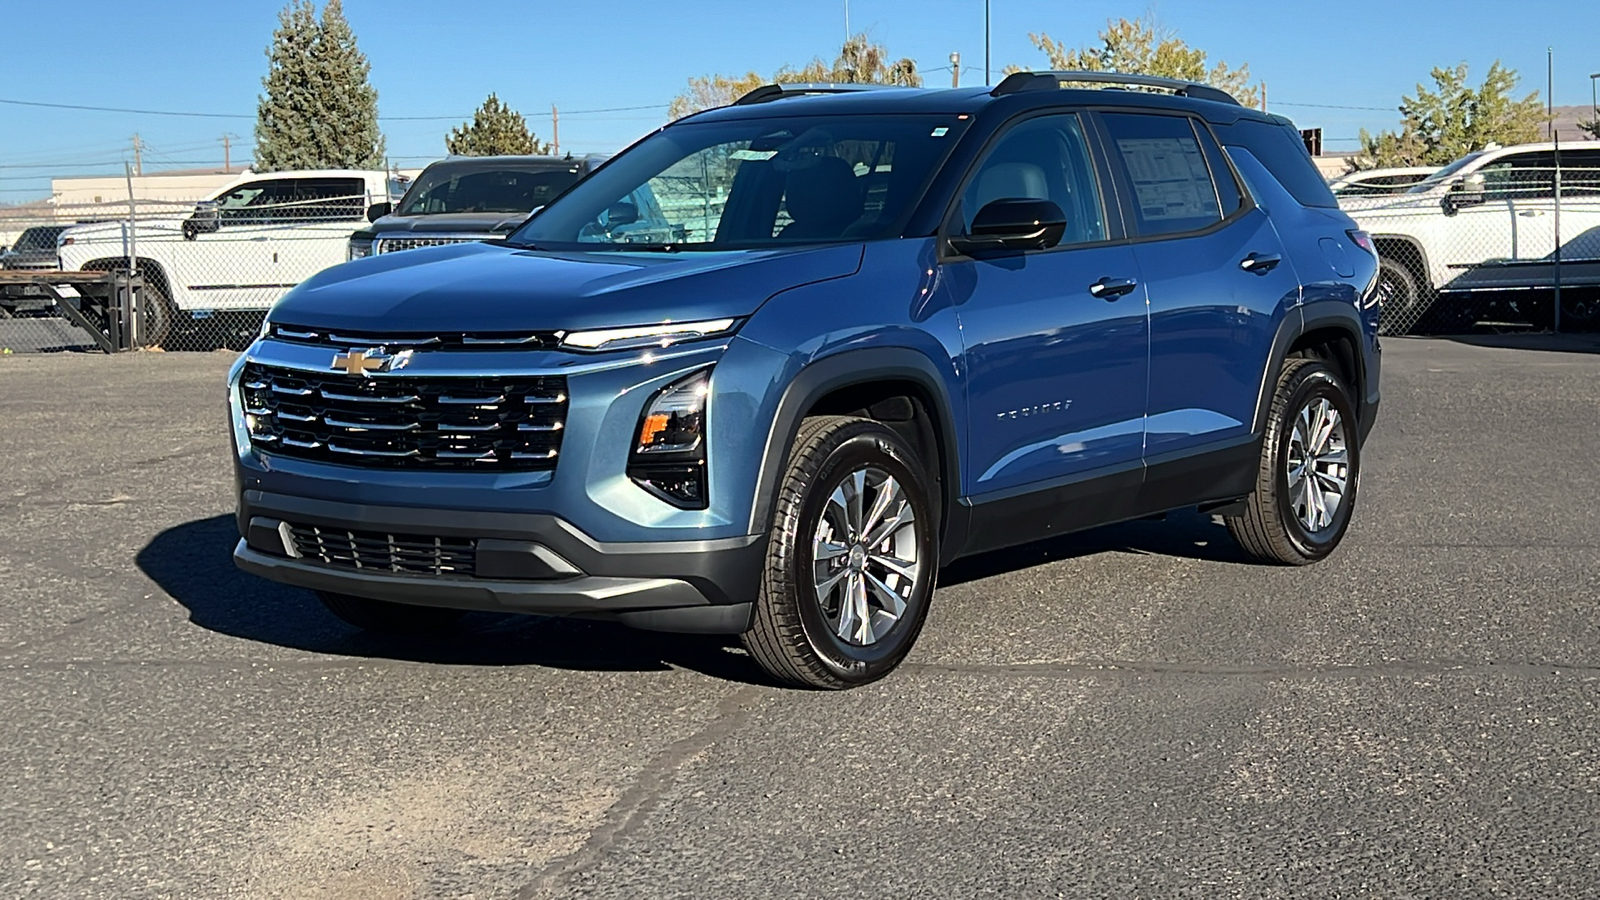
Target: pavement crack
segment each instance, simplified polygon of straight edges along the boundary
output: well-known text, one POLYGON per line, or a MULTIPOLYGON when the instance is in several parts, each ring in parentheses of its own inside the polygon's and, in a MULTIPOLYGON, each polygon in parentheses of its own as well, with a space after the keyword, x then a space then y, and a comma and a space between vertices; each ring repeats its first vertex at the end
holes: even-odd
POLYGON ((643 823, 688 763, 745 724, 754 715, 757 705, 754 701, 761 690, 748 684, 720 702, 715 717, 701 729, 676 741, 646 767, 608 810, 603 822, 591 832, 583 846, 546 866, 535 879, 518 892, 516 900, 526 900, 554 896, 568 878, 594 865, 610 848, 643 823))

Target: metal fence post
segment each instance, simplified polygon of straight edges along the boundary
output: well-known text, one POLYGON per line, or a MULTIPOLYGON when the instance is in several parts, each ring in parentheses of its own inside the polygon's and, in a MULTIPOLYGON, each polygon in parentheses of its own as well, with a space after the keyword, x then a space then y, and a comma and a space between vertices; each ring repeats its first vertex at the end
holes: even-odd
POLYGON ((133 276, 138 275, 139 267, 137 244, 137 213, 131 166, 125 162, 125 173, 128 191, 129 214, 128 218, 127 243, 129 263, 128 272, 129 276, 128 289, 118 293, 118 297, 126 297, 126 303, 121 311, 130 323, 129 330, 132 336, 130 345, 137 345, 143 336, 143 325, 139 318, 138 311, 139 305, 134 298, 135 282, 133 276))
POLYGON ((1553 217, 1554 239, 1553 271, 1554 275, 1554 301, 1553 332, 1559 334, 1561 330, 1562 302, 1562 264, 1561 228, 1562 182, 1561 149, 1557 131, 1554 142, 1554 175, 1553 179, 1554 209, 1553 217))

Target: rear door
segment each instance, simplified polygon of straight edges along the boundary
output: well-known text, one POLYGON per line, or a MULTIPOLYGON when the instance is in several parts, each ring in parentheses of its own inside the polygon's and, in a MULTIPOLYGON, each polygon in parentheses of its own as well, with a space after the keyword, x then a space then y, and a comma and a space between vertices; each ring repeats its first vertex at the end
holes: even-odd
POLYGON ((322 270, 346 261, 349 235, 364 221, 368 200, 365 180, 358 177, 291 178, 278 205, 272 210, 269 253, 277 296, 322 270))
MULTIPOLYGON (((1298 306, 1300 283, 1270 219, 1250 201, 1203 120, 1182 113, 1104 111, 1098 116, 1125 202, 1125 217, 1135 235, 1134 251, 1148 291, 1151 355, 1144 455, 1148 470, 1147 493, 1167 489, 1162 480, 1176 471, 1177 489, 1206 492, 1207 476, 1202 467, 1218 460, 1229 473, 1237 469, 1235 457, 1248 456, 1259 390, 1279 323, 1298 306)), ((1163 506, 1162 497, 1149 497, 1146 505, 1163 506)))

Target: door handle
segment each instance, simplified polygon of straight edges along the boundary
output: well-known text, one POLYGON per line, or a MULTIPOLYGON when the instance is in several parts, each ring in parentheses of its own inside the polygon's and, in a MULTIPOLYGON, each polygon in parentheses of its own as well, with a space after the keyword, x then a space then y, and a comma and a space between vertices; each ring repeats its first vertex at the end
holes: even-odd
POLYGON ((1518 216, 1523 217, 1538 217, 1544 214, 1542 210, 1525 210, 1517 213, 1518 216))
POLYGON ((1132 292, 1137 286, 1136 279, 1103 277, 1089 286, 1089 292, 1095 297, 1109 301, 1113 301, 1123 295, 1132 292))
POLYGON ((1252 252, 1238 264, 1242 270, 1256 274, 1264 274, 1277 266, 1282 260, 1281 254, 1262 254, 1252 252))

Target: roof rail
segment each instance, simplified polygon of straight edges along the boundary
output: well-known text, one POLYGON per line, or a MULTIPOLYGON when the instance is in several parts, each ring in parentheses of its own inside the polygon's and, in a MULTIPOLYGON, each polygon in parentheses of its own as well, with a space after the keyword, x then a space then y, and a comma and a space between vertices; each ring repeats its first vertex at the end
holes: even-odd
POLYGON ((892 88, 898 86, 870 83, 775 83, 762 86, 752 90, 733 102, 733 106, 756 104, 792 96, 849 93, 892 88))
POLYGON ((1239 105, 1237 99, 1225 91, 1208 85, 1157 76, 1100 71, 1070 70, 1071 71, 1017 72, 1008 76, 991 91, 992 97, 1029 91, 1058 89, 1062 83, 1087 83, 1160 88, 1187 97, 1239 105))

